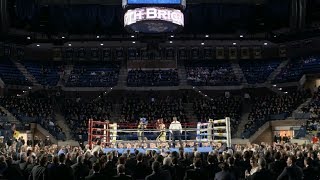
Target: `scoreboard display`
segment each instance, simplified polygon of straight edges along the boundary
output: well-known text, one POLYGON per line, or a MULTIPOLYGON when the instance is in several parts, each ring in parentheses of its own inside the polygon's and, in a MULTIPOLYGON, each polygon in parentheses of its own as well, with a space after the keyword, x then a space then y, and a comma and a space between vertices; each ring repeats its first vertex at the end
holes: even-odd
POLYGON ((181 0, 127 0, 127 4, 130 5, 146 5, 144 4, 149 5, 169 5, 167 4, 173 5, 177 5, 181 4, 181 0))
POLYGON ((125 11, 124 18, 124 26, 128 31, 138 33, 173 33, 181 30, 184 26, 184 16, 183 11, 186 6, 186 0, 122 0, 122 6, 125 11))

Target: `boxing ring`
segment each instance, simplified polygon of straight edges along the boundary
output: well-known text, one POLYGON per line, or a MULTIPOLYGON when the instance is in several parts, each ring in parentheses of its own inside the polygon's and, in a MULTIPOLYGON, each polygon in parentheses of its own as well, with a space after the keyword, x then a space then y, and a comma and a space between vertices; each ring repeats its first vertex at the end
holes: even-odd
POLYGON ((170 124, 165 124, 166 140, 162 141, 156 140, 160 133, 161 132, 157 128, 155 123, 150 123, 146 124, 146 128, 138 129, 138 123, 111 123, 108 121, 96 121, 92 119, 89 119, 88 124, 88 143, 90 147, 93 147, 99 140, 106 151, 113 149, 117 149, 119 152, 124 149, 139 149, 143 151, 147 149, 158 150, 162 148, 170 149, 170 151, 177 151, 182 146, 186 152, 196 147, 201 151, 212 151, 212 147, 216 147, 217 144, 223 144, 227 147, 231 147, 231 141, 230 120, 229 116, 228 118, 215 120, 210 119, 205 123, 199 123, 195 122, 191 123, 181 123, 182 129, 181 137, 182 143, 178 145, 178 148, 171 148, 172 144, 171 135, 169 128, 170 124))

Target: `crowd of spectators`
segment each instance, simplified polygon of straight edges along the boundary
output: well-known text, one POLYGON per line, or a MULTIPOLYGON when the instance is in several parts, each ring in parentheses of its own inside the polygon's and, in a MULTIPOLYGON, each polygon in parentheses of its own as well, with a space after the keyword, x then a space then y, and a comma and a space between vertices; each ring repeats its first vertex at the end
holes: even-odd
POLYGON ((283 68, 276 78, 274 79, 273 83, 279 83, 292 82, 299 81, 303 74, 308 74, 315 73, 319 72, 320 66, 320 57, 312 56, 310 57, 302 57, 298 59, 294 59, 290 61, 289 62, 287 66, 283 68))
POLYGON ((1 58, 0 63, 0 77, 5 84, 14 85, 18 85, 29 86, 33 84, 29 81, 27 79, 19 70, 15 65, 13 62, 8 59, 4 58, 1 58))
POLYGON ((118 81, 118 80, 120 65, 115 63, 109 63, 101 64, 97 63, 93 64, 88 64, 84 63, 86 64, 76 64, 73 69, 66 84, 66 86, 71 87, 111 87, 116 85, 118 81))
POLYGON ((4 107, 19 120, 23 123, 36 123, 40 124, 43 128, 47 129, 49 132, 60 140, 65 140, 65 135, 60 127, 56 123, 53 103, 52 99, 45 97, 39 97, 33 96, 25 97, 7 96, 0 98, 0 104, 4 107))
POLYGON ((223 119, 226 117, 230 117, 231 123, 231 132, 235 132, 238 125, 239 125, 241 117, 241 109, 242 101, 240 97, 233 97, 218 96, 216 97, 212 97, 212 99, 206 98, 198 98, 194 99, 193 108, 196 116, 198 120, 198 122, 208 122, 209 119, 223 119))
POLYGON ((306 130, 310 132, 313 131, 318 131, 318 128, 320 124, 320 118, 319 120, 320 114, 320 86, 319 86, 317 91, 315 92, 314 93, 311 102, 305 107, 303 109, 305 113, 309 113, 310 116, 308 120, 307 119, 306 130))
POLYGON ((112 102, 107 100, 107 99, 102 98, 97 101, 92 101, 88 102, 85 100, 80 99, 82 98, 78 98, 74 99, 65 99, 65 101, 63 107, 65 119, 67 123, 72 131, 71 133, 73 137, 74 138, 79 141, 84 141, 88 139, 88 120, 90 119, 97 120, 101 121, 110 120, 110 114, 113 110, 112 102))
POLYGON ((128 72, 127 83, 128 86, 136 87, 145 86, 178 86, 179 84, 178 71, 175 69, 170 69, 148 70, 144 70, 138 69, 140 70, 131 70, 128 72))
POLYGON ((198 62, 190 63, 186 65, 187 80, 188 84, 195 86, 213 86, 234 85, 238 85, 240 84, 230 64, 225 62, 208 62, 202 61, 204 62, 198 62))
POLYGON ((91 149, 89 146, 77 147, 37 144, 32 148, 20 139, 14 142, 9 146, 2 146, 0 160, 0 172, 2 179, 15 180, 35 179, 48 180, 67 180, 74 179, 79 180, 83 179, 92 180, 100 179, 131 180, 183 180, 195 180, 199 179, 208 180, 241 180, 245 179, 250 180, 282 180, 286 179, 295 180, 319 180, 320 158, 319 145, 305 145, 301 146, 294 144, 287 143, 270 145, 266 143, 241 145, 235 145, 229 148, 222 144, 211 144, 214 148, 209 152, 199 152, 200 147, 195 146, 192 152, 188 152, 181 148, 177 151, 170 151, 163 149, 159 151, 146 149, 144 153, 138 149, 126 149, 121 153, 116 150, 108 152, 103 152, 103 146, 98 145, 91 149))
POLYGON ((58 82, 60 79, 60 75, 64 70, 64 66, 59 62, 49 62, 43 61, 45 62, 33 61, 27 61, 22 63, 24 64, 24 65, 30 74, 34 76, 38 83, 45 86, 56 86, 58 82))
POLYGON ((264 83, 272 72, 279 66, 280 62, 279 60, 261 60, 263 61, 257 60, 242 60, 238 62, 240 63, 239 64, 247 81, 249 84, 264 83))
POLYGON ((170 123, 173 117, 177 117, 180 122, 186 122, 185 112, 183 106, 182 98, 174 96, 161 97, 153 96, 146 98, 141 96, 131 95, 122 100, 121 115, 121 120, 125 122, 138 122, 140 118, 145 118, 151 122, 155 122, 159 118, 163 118, 165 123, 170 123))
POLYGON ((249 122, 245 125, 245 129, 242 136, 246 138, 250 137, 256 130, 266 122, 270 120, 280 120, 285 119, 301 104, 307 99, 309 93, 305 91, 293 91, 286 94, 280 95, 271 94, 258 97, 253 97, 252 102, 252 108, 248 118, 249 122))

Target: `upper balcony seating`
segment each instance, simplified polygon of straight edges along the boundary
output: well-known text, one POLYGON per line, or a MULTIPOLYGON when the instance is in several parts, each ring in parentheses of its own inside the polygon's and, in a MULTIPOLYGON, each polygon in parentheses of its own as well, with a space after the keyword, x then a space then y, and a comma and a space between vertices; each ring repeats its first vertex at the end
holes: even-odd
POLYGON ((14 85, 31 86, 32 84, 31 82, 27 80, 25 76, 19 71, 12 61, 11 61, 6 58, 1 58, 0 63, 0 76, 3 81, 5 84, 14 85))
POLYGON ((188 84, 195 86, 222 86, 235 85, 239 85, 240 83, 237 79, 230 64, 231 63, 219 61, 214 62, 210 61, 199 61, 197 62, 189 62, 186 66, 187 80, 188 84))
POLYGON ((116 86, 118 80, 120 65, 115 63, 108 62, 99 64, 97 62, 93 64, 91 63, 84 63, 76 64, 73 69, 69 78, 66 84, 67 87, 111 87, 116 86))
POLYGON ((179 82, 178 73, 176 69, 163 70, 159 69, 161 70, 131 70, 128 72, 127 85, 132 87, 149 86, 178 86, 179 82))
POLYGON ((279 66, 280 62, 280 60, 241 60, 240 59, 239 64, 242 69, 244 75, 246 79, 249 84, 264 83, 273 71, 279 66))
POLYGON ((27 61, 22 63, 24 64, 24 65, 30 74, 34 76, 38 83, 45 86, 56 86, 61 76, 58 74, 63 72, 63 65, 59 62, 50 62, 44 61, 46 62, 32 61, 27 61))
POLYGON ((320 57, 312 56, 310 57, 301 58, 295 59, 290 61, 287 66, 283 68, 276 78, 274 79, 273 83, 278 83, 295 82, 299 81, 303 74, 319 73, 320 69, 320 57))

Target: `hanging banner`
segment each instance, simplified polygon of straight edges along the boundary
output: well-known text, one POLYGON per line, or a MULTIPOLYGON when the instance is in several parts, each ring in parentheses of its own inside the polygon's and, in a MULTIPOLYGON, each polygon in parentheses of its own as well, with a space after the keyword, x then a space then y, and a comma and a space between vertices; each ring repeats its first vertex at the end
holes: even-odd
POLYGON ((64 55, 65 59, 65 60, 70 61, 74 60, 73 59, 73 57, 74 49, 72 48, 69 48, 65 49, 64 55))
POLYGON ((187 52, 186 48, 185 47, 181 47, 180 49, 179 47, 178 53, 180 61, 181 60, 187 60, 188 59, 187 52))
POLYGON ((91 59, 94 61, 98 61, 100 58, 100 52, 98 48, 92 48, 90 49, 91 55, 91 59))
POLYGON ((137 53, 137 49, 135 48, 128 48, 128 59, 131 60, 137 60, 137 55, 136 57, 137 53))
POLYGON ((237 48, 235 47, 229 47, 229 59, 230 59, 232 60, 237 59, 237 48))
POLYGON ((53 59, 55 61, 62 61, 62 49, 60 48, 54 48, 52 49, 53 53, 52 51, 53 59))
POLYGON ((224 48, 225 47, 216 47, 216 59, 225 59, 224 48))
POLYGON ((279 57, 283 58, 287 57, 287 49, 285 45, 280 45, 279 48, 279 57))
POLYGON ((86 52, 85 48, 79 48, 78 50, 77 48, 77 52, 75 49, 77 58, 79 61, 83 61, 86 60, 86 52))
POLYGON ((191 50, 191 58, 194 60, 199 60, 200 58, 200 51, 198 47, 192 47, 191 50))
POLYGON ((148 53, 147 48, 141 48, 140 52, 141 50, 141 56, 142 60, 147 60, 151 59, 148 57, 148 53))
POLYGON ((261 47, 255 46, 257 47, 253 47, 253 58, 256 59, 261 59, 262 57, 262 51, 261 47))
MULTIPOLYGON (((116 60, 123 60, 125 58, 124 53, 124 52, 123 48, 116 48, 115 52, 116 60)), ((111 57, 112 59, 112 55, 111 53, 111 57)))
POLYGON ((205 47, 203 50, 204 59, 207 60, 212 60, 214 55, 213 50, 211 47, 205 47))
POLYGON ((166 48, 165 47, 166 56, 166 60, 174 60, 175 56, 174 48, 170 47, 166 48))
POLYGON ((240 59, 250 59, 249 47, 241 47, 241 54, 240 59))
POLYGON ((111 61, 112 60, 111 55, 111 49, 109 48, 103 48, 102 53, 103 51, 102 56, 103 61, 111 61))

